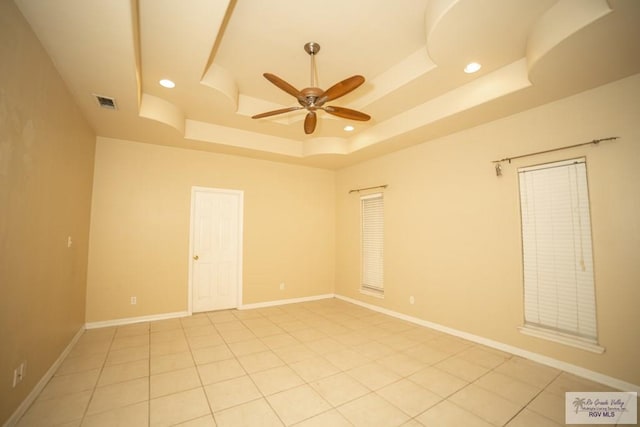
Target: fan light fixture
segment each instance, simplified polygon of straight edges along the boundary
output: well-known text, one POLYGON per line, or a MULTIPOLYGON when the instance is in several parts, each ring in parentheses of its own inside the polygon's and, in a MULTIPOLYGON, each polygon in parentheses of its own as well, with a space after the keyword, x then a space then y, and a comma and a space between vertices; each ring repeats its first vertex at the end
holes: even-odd
POLYGON ((352 76, 332 86, 325 91, 315 86, 315 55, 320 51, 320 45, 314 42, 304 44, 304 49, 311 57, 311 78, 310 87, 299 90, 274 74, 264 73, 263 76, 273 84, 282 90, 295 97, 300 105, 267 112, 252 116, 253 119, 262 118, 303 109, 308 110, 304 123, 304 130, 307 135, 314 132, 317 120, 316 111, 323 110, 328 113, 339 117, 353 120, 364 121, 370 120, 370 116, 362 112, 342 107, 323 105, 326 103, 349 93, 364 83, 365 77, 358 75, 352 76))

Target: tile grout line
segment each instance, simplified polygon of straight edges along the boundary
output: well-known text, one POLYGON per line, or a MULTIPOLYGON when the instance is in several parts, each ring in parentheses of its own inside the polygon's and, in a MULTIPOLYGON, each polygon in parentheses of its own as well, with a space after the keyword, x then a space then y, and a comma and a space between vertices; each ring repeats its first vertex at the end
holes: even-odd
POLYGON ((95 383, 91 390, 91 394, 86 406, 80 419, 80 423, 82 424, 87 416, 88 410, 94 398, 95 392, 98 387, 98 382, 99 382, 106 365, 107 360, 117 332, 117 327, 116 327, 110 340, 109 345, 106 352, 95 383))
MULTIPOLYGON (((257 385, 249 373, 238 359, 238 357, 229 346, 230 343, 225 340, 224 336, 220 335, 224 344, 229 350, 233 356, 233 360, 235 360, 243 370, 245 374, 244 376, 248 377, 261 396, 261 397, 245 402, 237 404, 221 410, 222 411, 236 407, 261 399, 263 399, 282 423, 285 424, 281 419, 264 394, 257 385)), ((193 350, 191 347, 191 343, 187 340, 190 351, 203 391, 205 394, 211 415, 215 423, 215 414, 205 390, 204 389, 205 387, 194 357, 193 356, 193 350)), ((221 331, 217 328, 215 323, 207 316, 210 323, 215 329, 219 335, 221 331)), ((236 317, 236 320, 243 324, 246 327, 242 319, 236 317)), ((259 337, 258 337, 251 331, 255 338, 262 342, 259 337)), ((235 378, 219 381, 221 382, 231 380, 235 378)), ((287 363, 280 359, 283 363, 287 363)), ((222 323, 229 323, 227 322, 219 322, 222 323)), ((231 313, 233 310, 229 310, 231 313)), ((229 358, 224 360, 230 360, 229 358)), ((276 354, 278 358, 280 357, 276 354)))
MULTIPOLYGON (((527 401, 527 403, 521 406, 519 410, 503 424, 503 427, 507 425, 522 412, 527 408, 529 404, 545 391, 547 387, 561 375, 563 371, 560 370, 545 386, 541 387, 535 395, 527 401)), ((496 369, 511 360, 513 360, 513 356, 512 353, 508 359, 492 368, 488 371, 477 378, 473 381, 468 383, 467 385, 453 393, 445 399, 447 400, 452 396, 472 384, 476 384, 478 380, 492 373, 496 372, 500 374, 496 369)), ((516 381, 533 386, 533 385, 512 377, 506 374, 502 374, 516 381)), ((454 401, 449 402, 468 412, 473 414, 472 412, 458 405, 454 401)), ((475 385, 490 393, 495 394, 494 392, 479 385, 475 385)), ((555 423, 555 421, 545 416, 545 418, 555 423)), ((520 406, 522 404, 518 403, 516 404, 520 406)), ((495 395, 502 398, 498 394, 495 395)), ((510 401, 510 402, 515 404, 515 402, 510 401)))
MULTIPOLYGON (((512 417, 505 423, 505 426, 510 422, 522 412, 539 396, 547 389, 548 386, 561 376, 564 371, 560 370, 556 376, 543 387, 539 391, 512 417)), ((547 417, 534 411, 537 414, 555 423, 555 420, 547 417)))
MULTIPOLYGON (((184 337, 187 344, 192 362, 200 383, 200 388, 201 388, 208 406, 211 417, 215 422, 214 414, 206 392, 204 384, 201 377, 199 369, 194 357, 193 353, 193 349, 191 343, 188 338, 185 329, 184 324, 180 320, 180 326, 184 337)), ((180 423, 194 420, 203 417, 201 416, 188 420, 181 420, 180 423)), ((215 328, 215 326, 207 314, 207 319, 211 325, 215 328)), ((179 393, 177 392, 172 394, 179 393)))
MULTIPOLYGON (((492 373, 496 372, 497 368, 505 364, 512 359, 513 355, 509 355, 511 356, 506 360, 492 368, 484 374, 479 377, 469 384, 463 388, 465 388, 469 385, 474 384, 474 385, 482 378, 492 373)), ((543 387, 528 403, 524 405, 510 418, 502 425, 505 426, 521 413, 534 398, 545 389, 543 387)), ((490 390, 488 390, 483 387, 479 385, 475 385, 488 392, 495 394, 490 390)), ((495 395, 499 397, 503 397, 497 394, 495 395)), ((466 409, 456 405, 460 408, 466 410, 466 409)), ((451 402, 449 403, 455 404, 455 402, 451 402)), ((475 415, 479 417, 478 415, 474 414, 475 415)), ((488 420, 484 420, 488 422, 488 420)), ((509 399, 504 399, 507 400, 509 399)))
MULTIPOLYGON (((238 362, 245 372, 247 376, 251 381, 262 396, 261 399, 263 399, 278 419, 282 423, 283 427, 287 425, 275 409, 267 397, 255 382, 255 381, 242 365, 239 360, 238 362)), ((282 359, 279 355, 274 352, 275 356, 288 366, 288 363, 282 359)), ((256 337, 259 341, 265 345, 260 338, 256 337)), ((237 360, 237 357, 234 352, 234 356, 237 360)), ((244 321, 240 320, 243 324, 244 326, 244 321)), ((290 334, 287 332, 288 336, 290 334)), ((239 406, 238 404, 234 406, 239 406)), ((258 399, 254 399, 253 401, 258 399)), ((249 402, 244 402, 247 403, 249 402)))

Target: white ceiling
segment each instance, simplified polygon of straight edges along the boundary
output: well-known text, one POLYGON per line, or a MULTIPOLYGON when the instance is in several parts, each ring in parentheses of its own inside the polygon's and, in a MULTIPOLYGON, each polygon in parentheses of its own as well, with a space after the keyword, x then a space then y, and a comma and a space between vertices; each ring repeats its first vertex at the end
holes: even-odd
POLYGON ((498 118, 640 72, 640 1, 634 0, 120 0, 15 0, 69 87, 84 114, 100 136, 284 161, 327 168, 337 168, 498 118), (302 46, 312 40, 322 47, 316 58, 318 86, 325 89, 352 75, 361 74, 368 80, 355 91, 328 104, 360 110, 373 117, 369 122, 354 122, 320 112, 316 132, 306 136, 303 130, 304 110, 256 120, 250 116, 266 111, 297 105, 297 101, 261 76, 268 71, 301 89, 310 85, 310 59, 302 46), (93 94, 116 98, 117 111, 99 108, 93 94), (472 60, 482 63, 481 71, 466 75, 462 68, 472 60), (177 83, 175 89, 162 88, 157 82, 166 77, 177 83), (347 134, 342 128, 352 123, 357 129, 347 134))

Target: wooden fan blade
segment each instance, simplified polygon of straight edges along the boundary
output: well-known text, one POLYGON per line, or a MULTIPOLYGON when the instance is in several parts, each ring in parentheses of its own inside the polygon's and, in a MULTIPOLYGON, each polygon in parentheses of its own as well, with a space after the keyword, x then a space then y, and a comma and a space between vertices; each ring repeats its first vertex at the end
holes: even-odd
POLYGON ((316 126, 317 118, 316 113, 312 111, 310 111, 306 116, 304 124, 304 128, 305 134, 310 134, 314 132, 316 126))
POLYGON ((362 75, 354 75, 334 85, 328 89, 324 92, 316 103, 316 105, 321 105, 326 102, 330 101, 345 95, 358 87, 364 83, 365 79, 362 75))
POLYGON ((293 96, 299 100, 304 100, 304 98, 300 91, 282 79, 277 76, 273 74, 268 73, 264 73, 263 76, 277 87, 293 96))
POLYGON ((294 107, 290 107, 271 111, 258 114, 251 117, 253 119, 257 119, 271 116, 298 110, 305 108, 301 106, 296 106, 294 107))
POLYGON ((364 113, 354 110, 346 108, 333 106, 326 106, 328 107, 321 108, 328 113, 336 116, 348 119, 362 121, 366 121, 370 120, 370 116, 364 113))

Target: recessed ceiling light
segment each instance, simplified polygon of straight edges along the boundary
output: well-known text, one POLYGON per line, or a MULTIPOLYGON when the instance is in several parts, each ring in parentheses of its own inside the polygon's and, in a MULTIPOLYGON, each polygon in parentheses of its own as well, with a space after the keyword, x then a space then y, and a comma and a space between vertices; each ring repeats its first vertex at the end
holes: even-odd
POLYGON ((172 81, 168 79, 163 79, 159 81, 159 83, 160 85, 166 88, 173 88, 175 87, 175 83, 172 81))
POLYGON ((464 67, 464 72, 469 74, 477 72, 481 67, 481 64, 480 64, 476 62, 472 62, 468 64, 467 64, 465 68, 464 67))
POLYGON ((344 127, 344 131, 350 132, 354 130, 355 129, 354 126, 350 125, 348 125, 344 127))

